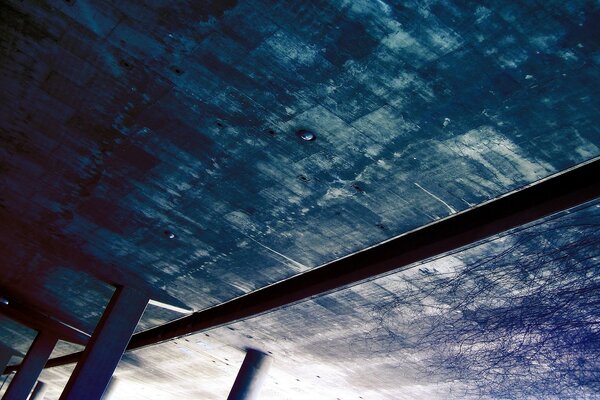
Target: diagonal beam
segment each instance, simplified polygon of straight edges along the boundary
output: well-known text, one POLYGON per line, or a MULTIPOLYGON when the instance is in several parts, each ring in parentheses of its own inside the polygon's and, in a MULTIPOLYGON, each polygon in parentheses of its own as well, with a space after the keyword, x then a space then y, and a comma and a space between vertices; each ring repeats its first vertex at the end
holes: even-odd
MULTIPOLYGON (((416 263, 453 251, 481 240, 596 199, 600 196, 600 157, 594 159, 503 196, 394 238, 375 246, 336 260, 307 272, 263 288, 208 309, 134 335, 128 346, 130 350, 159 343, 254 316, 353 284, 408 267, 416 263)), ((76 362, 81 353, 76 353, 50 360, 46 367, 51 367, 76 362)), ((8 367, 6 373, 16 368, 8 367)))

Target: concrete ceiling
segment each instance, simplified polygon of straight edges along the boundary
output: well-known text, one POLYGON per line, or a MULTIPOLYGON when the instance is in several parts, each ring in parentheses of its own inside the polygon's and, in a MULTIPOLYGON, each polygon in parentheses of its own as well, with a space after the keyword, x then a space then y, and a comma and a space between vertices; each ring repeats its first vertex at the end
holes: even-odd
MULTIPOLYGON (((1 292, 25 306, 91 333, 116 284, 134 286, 165 303, 200 310, 302 272, 495 197, 600 155, 598 96, 600 92, 599 2, 507 2, 277 1, 140 2, 134 1, 6 1, 1 6, 0 249, 3 259, 0 281, 1 292), (300 128, 315 131, 315 141, 304 141, 295 134, 300 128)), ((0 340, 24 352, 35 332, 2 318, 0 340)), ((177 313, 150 306, 137 329, 149 328, 179 317, 177 313)), ((62 343, 56 354, 70 353, 75 346, 62 343)))

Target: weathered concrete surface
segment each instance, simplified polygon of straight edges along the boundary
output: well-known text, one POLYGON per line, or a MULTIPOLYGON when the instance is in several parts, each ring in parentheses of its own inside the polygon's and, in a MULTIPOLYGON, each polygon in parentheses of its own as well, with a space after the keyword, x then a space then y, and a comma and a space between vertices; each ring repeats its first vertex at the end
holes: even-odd
MULTIPOLYGON (((599 31, 597 2, 490 2, 292 1, 156 2, 145 6, 136 1, 7 1, 0 4, 0 88, 0 251, 4 257, 0 277, 1 292, 90 333, 112 293, 111 283, 133 285, 158 300, 201 309, 287 277, 476 204, 598 155, 599 31), (317 141, 303 143, 294 133, 302 127, 316 131, 317 141)), ((0 325, 0 339, 24 350, 31 336, 0 325)), ((138 329, 160 324, 179 315, 150 307, 138 329)))

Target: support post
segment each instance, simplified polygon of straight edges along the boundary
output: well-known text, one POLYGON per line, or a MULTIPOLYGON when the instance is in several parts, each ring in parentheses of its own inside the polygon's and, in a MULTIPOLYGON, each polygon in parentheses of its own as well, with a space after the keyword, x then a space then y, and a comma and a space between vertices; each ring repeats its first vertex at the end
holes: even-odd
POLYGON ((58 340, 54 334, 42 331, 38 333, 27 353, 19 369, 12 380, 2 400, 25 400, 28 396, 52 352, 58 340))
POLYGON ((250 400, 257 399, 262 383, 267 375, 268 370, 272 362, 271 357, 260 351, 253 349, 248 349, 247 353, 227 400, 250 400))
POLYGON ((117 287, 78 363, 61 395, 59 400, 99 400, 106 389, 138 322, 142 315, 149 300, 146 295, 133 288, 125 287, 117 287))
POLYGON ((48 388, 47 384, 42 381, 37 381, 37 382, 28 400, 43 400, 46 392, 48 388))
POLYGON ((102 397, 102 400, 111 400, 114 396, 116 389, 115 389, 117 385, 118 379, 117 377, 113 375, 102 397))

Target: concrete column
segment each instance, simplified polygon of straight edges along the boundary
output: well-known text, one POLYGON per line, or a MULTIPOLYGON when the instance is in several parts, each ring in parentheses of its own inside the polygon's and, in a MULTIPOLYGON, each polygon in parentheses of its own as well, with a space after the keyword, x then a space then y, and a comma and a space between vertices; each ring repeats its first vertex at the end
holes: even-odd
POLYGON ((113 397, 116 390, 118 379, 117 377, 113 375, 102 397, 102 400, 111 400, 113 397))
POLYGON ((133 288, 123 287, 118 287, 115 291, 79 361, 60 397, 61 400, 100 400, 103 394, 141 317, 149 300, 147 296, 133 288))
POLYGON ((37 381, 37 382, 28 400, 43 400, 46 392, 48 388, 47 384, 41 381, 37 381))
POLYGON ((248 351, 227 400, 250 400, 257 399, 262 383, 266 377, 269 367, 272 362, 271 357, 264 353, 254 349, 248 349, 248 351))
POLYGON ((11 382, 2 400, 25 400, 28 396, 54 348, 58 339, 53 333, 40 332, 34 340, 14 377, 11 382))

